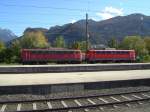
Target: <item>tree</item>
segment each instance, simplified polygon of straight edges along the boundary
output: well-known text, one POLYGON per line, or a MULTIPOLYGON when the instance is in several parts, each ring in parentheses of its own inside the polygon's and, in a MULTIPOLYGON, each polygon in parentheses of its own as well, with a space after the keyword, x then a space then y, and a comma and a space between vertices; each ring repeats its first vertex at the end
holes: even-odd
POLYGON ((63 36, 58 36, 56 39, 55 43, 55 47, 60 48, 64 48, 65 46, 65 42, 63 36))
POLYGON ((83 51, 86 51, 86 41, 80 41, 82 42, 77 41, 73 43, 72 48, 75 49, 79 49, 83 51))
POLYGON ((20 60, 21 55, 20 57, 21 52, 20 54, 21 50, 21 44, 19 40, 16 40, 12 42, 10 46, 10 48, 12 52, 12 62, 20 62, 21 58, 20 60))
POLYGON ((4 42, 0 41, 0 52, 5 49, 5 45, 4 42))
POLYGON ((150 55, 145 55, 143 58, 143 62, 150 62, 150 55))
POLYGON ((20 42, 17 40, 16 40, 12 42, 9 47, 3 49, 0 53, 0 62, 7 63, 15 63, 20 61, 20 51, 21 47, 20 46, 20 42))
POLYGON ((81 43, 77 41, 73 43, 72 48, 75 49, 81 49, 81 43))
POLYGON ((36 32, 28 32, 24 33, 23 37, 22 35, 21 44, 22 48, 45 48, 49 47, 49 45, 46 39, 46 38, 42 32, 38 31, 36 32))
MULTIPOLYGON (((81 41, 80 44, 81 48, 80 48, 82 51, 86 51, 86 41, 81 41)), ((89 46, 91 46, 90 44, 89 46)))
POLYGON ((150 56, 150 37, 146 37, 145 36, 144 41, 146 45, 147 50, 148 50, 150 56))
POLYGON ((122 47, 125 49, 134 49, 135 50, 137 55, 142 56, 147 54, 146 44, 145 43, 143 39, 142 40, 140 36, 128 36, 126 37, 125 37, 122 43, 122 47))
POLYGON ((117 49, 119 45, 118 44, 118 40, 117 42, 116 38, 112 37, 114 38, 111 38, 108 42, 108 46, 111 48, 116 48, 117 49))
POLYGON ((13 53, 11 48, 6 48, 3 55, 4 55, 4 62, 7 63, 14 63, 15 61, 13 59, 13 53))
POLYGON ((4 42, 0 41, 0 62, 4 62, 4 52, 6 48, 4 42))

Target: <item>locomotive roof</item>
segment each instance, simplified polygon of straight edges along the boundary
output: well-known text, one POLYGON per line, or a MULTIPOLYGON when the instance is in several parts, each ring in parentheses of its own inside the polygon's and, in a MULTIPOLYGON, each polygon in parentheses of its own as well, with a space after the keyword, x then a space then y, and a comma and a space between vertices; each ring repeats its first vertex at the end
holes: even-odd
POLYGON ((135 51, 133 50, 98 50, 91 49, 91 50, 88 51, 135 51))
POLYGON ((81 50, 75 49, 69 49, 57 48, 50 48, 48 49, 23 49, 21 50, 34 51, 79 51, 81 50))

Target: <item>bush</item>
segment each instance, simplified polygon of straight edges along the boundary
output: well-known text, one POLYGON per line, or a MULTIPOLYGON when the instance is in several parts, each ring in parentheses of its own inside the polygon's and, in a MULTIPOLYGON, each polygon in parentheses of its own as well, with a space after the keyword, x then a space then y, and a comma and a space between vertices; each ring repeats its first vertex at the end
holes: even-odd
POLYGON ((150 62, 150 55, 145 55, 147 56, 143 56, 143 62, 150 62))

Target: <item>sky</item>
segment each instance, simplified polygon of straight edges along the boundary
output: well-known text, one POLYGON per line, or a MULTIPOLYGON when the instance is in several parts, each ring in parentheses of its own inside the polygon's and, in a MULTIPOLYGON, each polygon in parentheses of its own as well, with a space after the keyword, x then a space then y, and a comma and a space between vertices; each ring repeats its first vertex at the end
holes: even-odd
POLYGON ((134 13, 141 13, 146 15, 150 15, 150 6, 149 8, 150 1, 148 0, 0 0, 0 28, 5 29, 9 29, 19 36, 22 35, 23 31, 28 27, 35 28, 33 27, 38 27, 49 28, 56 25, 61 25, 69 23, 73 23, 81 19, 85 19, 85 14, 88 13, 90 19, 92 19, 96 21, 99 21, 111 18, 117 16, 125 16, 134 13))

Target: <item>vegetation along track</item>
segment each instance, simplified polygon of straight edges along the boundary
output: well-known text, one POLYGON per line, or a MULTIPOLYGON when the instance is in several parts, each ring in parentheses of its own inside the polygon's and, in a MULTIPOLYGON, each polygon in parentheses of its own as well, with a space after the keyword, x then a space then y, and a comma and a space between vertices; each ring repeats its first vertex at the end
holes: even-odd
POLYGON ((143 91, 129 92, 125 92, 114 94, 95 95, 86 96, 68 97, 53 99, 45 99, 33 100, 15 101, 0 101, 0 112, 50 112, 57 111, 55 112, 63 111, 72 112, 75 110, 81 110, 88 111, 90 107, 91 108, 96 108, 103 109, 103 107, 107 106, 111 106, 116 107, 119 105, 125 105, 130 106, 132 103, 143 104, 143 102, 146 102, 150 100, 150 90, 147 90, 143 91))

